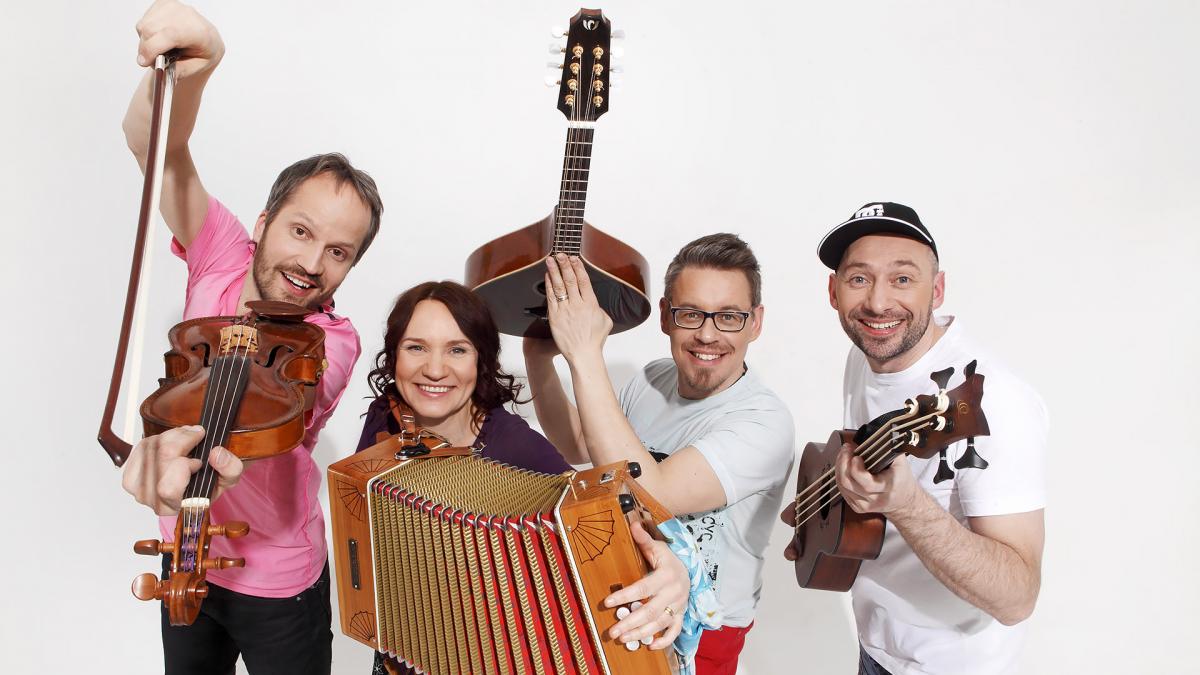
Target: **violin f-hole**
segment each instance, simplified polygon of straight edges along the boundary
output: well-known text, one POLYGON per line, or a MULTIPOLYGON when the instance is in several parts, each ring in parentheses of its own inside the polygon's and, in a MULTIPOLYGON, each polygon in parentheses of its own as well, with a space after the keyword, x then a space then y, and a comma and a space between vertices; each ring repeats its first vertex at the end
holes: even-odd
POLYGON ((266 368, 272 368, 278 353, 282 349, 286 349, 288 353, 294 351, 290 346, 283 344, 278 344, 271 349, 267 357, 266 363, 261 362, 260 360, 256 360, 255 363, 266 368))

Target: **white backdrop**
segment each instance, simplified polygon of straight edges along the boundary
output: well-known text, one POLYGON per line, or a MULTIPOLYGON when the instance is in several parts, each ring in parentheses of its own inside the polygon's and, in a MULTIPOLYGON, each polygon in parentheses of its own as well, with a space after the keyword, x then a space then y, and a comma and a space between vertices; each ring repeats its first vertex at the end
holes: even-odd
MULTIPOLYGON (((1022 673, 1163 672, 1190 656, 1200 586, 1191 571, 1197 547, 1196 435, 1176 430, 1198 409, 1195 277, 1200 102, 1195 75, 1200 7, 1191 2, 660 2, 614 1, 603 9, 628 34, 625 81, 597 129, 589 221, 644 251, 658 277, 675 249, 696 235, 738 231, 755 247, 764 267, 766 327, 749 360, 792 407, 799 439, 824 439, 840 419, 840 369, 848 344, 825 300, 825 272, 813 253, 821 234, 866 201, 897 200, 914 206, 937 237, 948 279, 947 310, 960 316, 1043 393, 1051 411, 1050 502, 1043 588, 1022 661, 1022 673)), ((3 283, 9 297, 3 439, 9 475, 2 497, 7 518, 0 643, 5 672, 153 673, 161 670, 157 608, 129 596, 129 581, 158 562, 131 554, 131 541, 157 535, 153 517, 120 491, 119 476, 93 440, 111 367, 141 181, 121 135, 120 120, 138 77, 133 26, 145 8, 142 1, 0 4, 0 195, 5 213, 3 283)), ((206 187, 251 223, 281 167, 309 154, 340 149, 377 178, 386 206, 380 238, 337 295, 339 310, 355 319, 365 351, 341 408, 323 434, 316 458, 324 466, 351 450, 358 436, 368 364, 381 342, 381 323, 395 293, 421 280, 462 277, 462 260, 476 245, 543 216, 555 202, 565 123, 542 81, 550 24, 564 24, 579 6, 568 3, 209 2, 199 8, 223 31, 229 54, 210 84, 192 147, 206 187)), ((798 589, 780 552, 789 531, 780 524, 767 555, 765 593, 742 660, 742 673, 850 673, 857 655, 843 596, 798 589)), ((182 310, 184 275, 159 228, 146 381, 158 375, 165 331, 182 310)), ((650 324, 608 341, 615 378, 666 352, 665 338, 650 324)), ((366 673, 369 651, 337 635, 334 672, 366 673)), ((519 343, 506 340, 504 363, 521 372, 519 343)))

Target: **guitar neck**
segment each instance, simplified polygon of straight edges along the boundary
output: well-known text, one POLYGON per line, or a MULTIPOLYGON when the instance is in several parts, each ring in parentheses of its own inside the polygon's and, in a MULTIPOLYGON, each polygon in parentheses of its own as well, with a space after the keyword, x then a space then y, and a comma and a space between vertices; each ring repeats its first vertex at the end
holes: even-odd
POLYGON ((565 147, 559 200, 554 213, 554 234, 550 253, 564 253, 568 255, 579 255, 581 251, 584 217, 594 133, 594 122, 573 122, 569 128, 565 147))

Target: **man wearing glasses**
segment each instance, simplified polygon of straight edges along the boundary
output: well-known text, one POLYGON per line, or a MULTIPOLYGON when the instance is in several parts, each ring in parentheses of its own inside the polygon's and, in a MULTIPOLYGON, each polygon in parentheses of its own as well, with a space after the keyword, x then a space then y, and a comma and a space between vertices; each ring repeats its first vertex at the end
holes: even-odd
POLYGON ((548 313, 554 341, 526 339, 524 349, 536 414, 547 436, 571 463, 637 461, 644 467, 639 482, 691 529, 704 555, 723 613, 723 629, 704 633, 696 660, 698 675, 733 675, 760 593, 763 555, 794 457, 792 418, 781 399, 763 385, 744 361, 748 347, 761 333, 764 312, 758 261, 744 241, 732 234, 713 234, 688 243, 669 264, 665 279, 665 296, 660 302, 661 330, 670 338, 671 358, 650 362, 617 394, 609 379, 601 350, 613 323, 596 301, 581 260, 560 255, 548 258, 546 286, 551 290, 548 313), (552 363, 555 354, 562 353, 569 365, 577 409, 569 402, 552 363))

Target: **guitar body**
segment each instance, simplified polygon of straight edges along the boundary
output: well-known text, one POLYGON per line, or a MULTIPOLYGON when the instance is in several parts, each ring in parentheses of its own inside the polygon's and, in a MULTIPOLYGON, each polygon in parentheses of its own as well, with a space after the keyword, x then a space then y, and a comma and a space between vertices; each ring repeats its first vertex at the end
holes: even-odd
MULTIPOLYGON (((549 324, 546 320, 545 258, 552 253, 553 215, 496 239, 476 249, 466 262, 465 284, 480 294, 491 309, 500 332, 511 335, 550 338, 549 324)), ((613 334, 638 326, 650 315, 651 307, 648 292, 649 267, 644 257, 627 245, 584 222, 580 256, 586 267, 599 303, 613 320, 613 334)))
MULTIPOLYGON (((795 540, 798 557, 795 564, 797 582, 803 587, 823 590, 848 591, 857 577, 862 561, 876 559, 882 549, 886 520, 881 514, 859 514, 847 506, 842 499, 834 499, 831 493, 826 501, 833 502, 796 529, 795 540)), ((854 431, 835 431, 825 444, 811 442, 806 445, 800 463, 798 477, 798 492, 817 482, 821 475, 833 469, 840 446, 844 443, 853 443, 854 431)))

